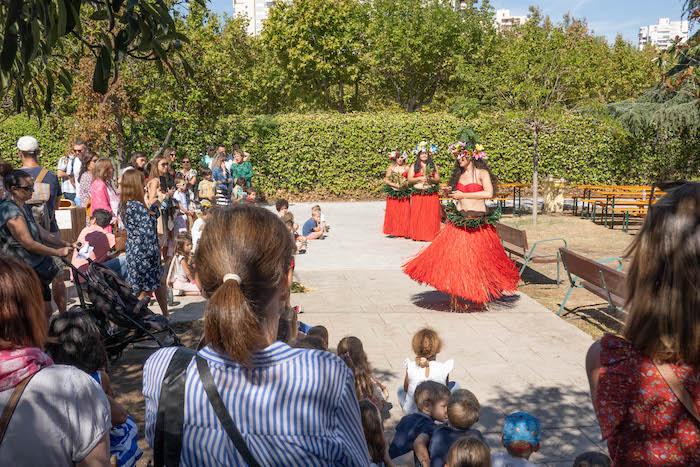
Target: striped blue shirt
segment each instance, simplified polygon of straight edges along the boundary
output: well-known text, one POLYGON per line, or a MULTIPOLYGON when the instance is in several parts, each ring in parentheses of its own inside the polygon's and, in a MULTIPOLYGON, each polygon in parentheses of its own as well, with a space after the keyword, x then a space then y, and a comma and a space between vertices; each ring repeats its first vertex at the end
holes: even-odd
MULTIPOLYGON (((276 342, 253 356, 249 370, 207 346, 198 353, 208 362, 221 397, 252 453, 263 466, 368 466, 370 462, 361 422, 352 373, 338 357, 328 352, 306 349, 294 349, 281 342, 276 342)), ((181 458, 181 466, 246 465, 218 420, 201 383, 193 359, 187 370, 184 410, 183 444, 181 458)), ((146 406, 146 440, 153 446, 154 435, 161 384, 175 348, 165 348, 154 353, 146 362, 143 374, 143 390, 146 406)))

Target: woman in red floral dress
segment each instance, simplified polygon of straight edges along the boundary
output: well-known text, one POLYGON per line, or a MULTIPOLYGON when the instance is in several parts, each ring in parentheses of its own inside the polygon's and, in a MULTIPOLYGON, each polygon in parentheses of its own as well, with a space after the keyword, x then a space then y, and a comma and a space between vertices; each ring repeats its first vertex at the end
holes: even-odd
POLYGON ((700 183, 688 183, 672 190, 649 209, 648 217, 630 249, 632 260, 627 280, 627 319, 622 337, 607 335, 593 345, 587 355, 586 364, 593 402, 603 437, 607 441, 609 453, 615 465, 700 466, 700 423, 691 412, 700 413, 700 275, 700 183), (680 400, 687 397, 688 408, 680 400))

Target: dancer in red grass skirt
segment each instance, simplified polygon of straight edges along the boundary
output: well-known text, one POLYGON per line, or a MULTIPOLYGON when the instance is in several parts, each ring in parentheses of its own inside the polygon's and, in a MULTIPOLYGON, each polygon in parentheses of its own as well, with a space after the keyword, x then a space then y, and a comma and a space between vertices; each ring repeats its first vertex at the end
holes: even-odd
POLYGON ((426 142, 420 142, 415 151, 417 157, 416 161, 409 170, 408 181, 413 187, 411 198, 409 229, 409 238, 418 241, 433 241, 440 231, 441 223, 441 210, 439 198, 439 174, 431 155, 437 152, 437 146, 433 145, 429 146, 426 142))
POLYGON ((421 283, 428 284, 451 297, 451 311, 459 312, 484 310, 486 303, 515 292, 519 281, 519 274, 514 264, 507 256, 493 225, 500 217, 500 209, 487 216, 485 200, 493 197, 493 187, 490 171, 484 160, 486 156, 479 144, 467 150, 465 143, 457 143, 450 147, 457 156, 457 163, 451 179, 452 192, 448 196, 456 201, 446 206, 447 223, 436 239, 415 257, 403 266, 403 270, 413 279, 421 283), (468 302, 460 304, 460 299, 468 302))
POLYGON ((407 181, 408 173, 408 169, 406 162, 408 158, 408 154, 404 152, 400 155, 398 151, 393 151, 389 153, 389 158, 392 162, 387 169, 385 179, 384 191, 386 194, 386 206, 383 229, 383 234, 394 237, 409 237, 410 198, 411 188, 407 181))

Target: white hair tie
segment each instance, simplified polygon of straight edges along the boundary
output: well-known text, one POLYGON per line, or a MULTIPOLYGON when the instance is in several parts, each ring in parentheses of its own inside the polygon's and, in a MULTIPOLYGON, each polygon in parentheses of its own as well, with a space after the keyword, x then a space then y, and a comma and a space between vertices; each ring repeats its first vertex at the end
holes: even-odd
POLYGON ((240 276, 236 274, 231 273, 229 274, 225 274, 223 277, 223 283, 224 283, 230 280, 234 280, 235 281, 240 285, 242 280, 240 276))

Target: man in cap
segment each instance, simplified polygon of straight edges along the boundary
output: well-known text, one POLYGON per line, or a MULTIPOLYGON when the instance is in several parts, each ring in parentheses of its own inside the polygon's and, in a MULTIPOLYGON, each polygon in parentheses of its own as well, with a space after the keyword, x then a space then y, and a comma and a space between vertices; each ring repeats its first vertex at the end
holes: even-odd
MULTIPOLYGON (((43 168, 38 161, 40 150, 39 144, 36 138, 32 136, 23 136, 18 139, 17 144, 18 153, 21 161, 21 169, 29 174, 33 179, 35 183, 42 183, 50 185, 50 196, 46 204, 50 222, 49 230, 53 235, 60 236, 55 217, 55 211, 58 206, 58 202, 62 193, 60 184, 56 175, 52 172, 43 168)), ((66 292, 62 274, 59 274, 52 283, 53 298, 60 312, 66 311, 66 292)))

